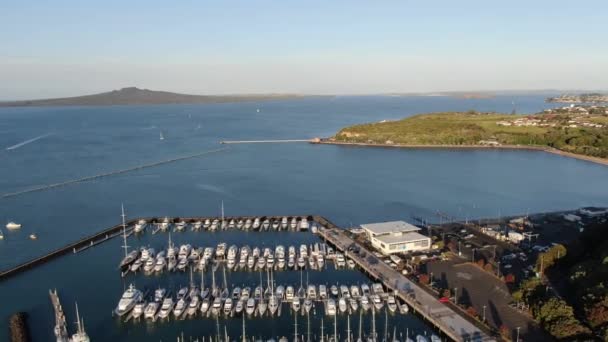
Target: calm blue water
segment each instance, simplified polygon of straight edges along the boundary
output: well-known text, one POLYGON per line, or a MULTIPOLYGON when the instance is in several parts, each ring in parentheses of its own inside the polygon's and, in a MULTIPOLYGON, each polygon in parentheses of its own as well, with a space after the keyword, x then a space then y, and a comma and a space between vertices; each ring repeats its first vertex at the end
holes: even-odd
MULTIPOLYGON (((396 219, 409 219, 413 215, 433 219, 437 210, 459 217, 482 217, 551 210, 568 209, 589 205, 608 206, 608 167, 538 152, 514 151, 475 151, 374 149, 300 144, 259 144, 255 145, 231 145, 229 150, 215 154, 64 187, 0 200, 0 223, 14 220, 24 224, 20 232, 5 232, 5 240, 0 242, 0 268, 7 268, 116 223, 120 220, 120 204, 124 203, 129 216, 217 215, 223 199, 227 215, 320 214, 341 225, 396 219), (26 237, 31 233, 37 234, 38 240, 33 242, 26 237)), ((0 190, 2 194, 218 148, 218 141, 224 139, 289 139, 331 135, 344 125, 399 118, 421 112, 470 110, 511 112, 513 99, 521 112, 535 112, 547 107, 541 96, 508 97, 467 100, 446 97, 326 97, 272 102, 198 105, 50 108, 0 108, 0 190), (48 133, 53 134, 10 151, 5 148, 48 133), (166 140, 159 140, 159 129, 164 131, 166 140)), ((153 329, 155 340, 173 338, 180 329, 195 334, 198 325, 186 323, 179 329, 173 326, 149 328, 117 325, 109 314, 120 294, 123 284, 115 269, 119 251, 117 240, 85 254, 51 263, 0 285, 0 293, 20 294, 0 304, 0 330, 5 330, 6 318, 14 311, 28 311, 41 341, 51 336, 52 318, 47 292, 49 288, 58 288, 66 306, 78 299, 93 339, 142 341, 147 329, 153 329)), ((345 280, 362 281, 357 273, 344 274, 345 280)), ((410 318, 412 327, 422 324, 415 318, 410 318)), ((215 328, 212 321, 205 329, 215 328)))

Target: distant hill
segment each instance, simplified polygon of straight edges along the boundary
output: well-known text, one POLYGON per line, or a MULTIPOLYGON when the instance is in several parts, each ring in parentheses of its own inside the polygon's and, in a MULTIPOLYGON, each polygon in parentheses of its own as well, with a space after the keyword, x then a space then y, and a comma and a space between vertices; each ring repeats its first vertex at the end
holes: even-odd
POLYGON ((219 103, 248 101, 269 100, 293 98, 302 97, 302 95, 288 94, 270 94, 248 95, 191 95, 160 91, 156 91, 145 89, 141 89, 134 87, 129 87, 102 93, 82 96, 61 98, 30 100, 0 102, 0 107, 44 106, 85 106, 89 105, 96 106, 125 105, 167 104, 219 103))

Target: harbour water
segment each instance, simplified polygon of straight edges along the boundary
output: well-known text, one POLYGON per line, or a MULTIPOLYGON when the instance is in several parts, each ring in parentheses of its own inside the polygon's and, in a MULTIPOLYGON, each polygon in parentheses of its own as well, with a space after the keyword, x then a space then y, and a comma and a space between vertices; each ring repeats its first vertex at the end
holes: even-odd
MULTIPOLYGON (((120 222, 120 203, 124 203, 128 216, 219 216, 221 200, 228 215, 323 215, 341 226, 392 219, 408 219, 413 215, 436 220, 437 210, 460 218, 483 217, 574 208, 587 205, 608 206, 608 167, 539 152, 513 151, 410 150, 355 148, 294 143, 231 146, 227 151, 43 191, 0 199, 0 222, 16 221, 24 225, 20 231, 4 231, 5 239, 0 242, 0 268, 4 269, 120 222), (34 232, 39 239, 32 241, 27 237, 34 232)), ((445 97, 372 97, 324 97, 270 102, 198 105, 37 108, 1 108, 0 118, 0 195, 7 193, 217 149, 219 140, 278 139, 297 139, 331 135, 341 127, 355 123, 395 119, 422 112, 471 109, 511 112, 513 96, 467 100, 445 97), (165 139, 158 138, 162 129, 165 139)), ((66 257, 0 283, 3 302, 0 308, 0 330, 6 331, 7 316, 16 311, 28 311, 35 340, 47 340, 52 336, 53 316, 47 289, 57 287, 69 319, 75 317, 72 303, 77 300, 88 332, 94 340, 145 341, 147 334, 154 334, 154 340, 172 340, 181 330, 187 335, 201 335, 200 330, 215 332, 215 322, 199 320, 150 326, 117 323, 110 315, 125 285, 115 267, 122 256, 118 239, 78 255, 66 257)), ((177 241, 205 245, 222 241, 242 245, 275 245, 278 239, 284 246, 303 238, 292 233, 256 233, 224 232, 215 234, 189 233, 175 237, 177 241)), ((293 320, 289 316, 247 324, 251 332, 272 330, 271 336, 292 334, 293 320)), ((519 112, 535 112, 549 106, 541 96, 515 97, 519 112)), ((365 281, 365 276, 353 271, 331 271, 331 278, 344 283, 365 281)), ((171 285, 187 283, 187 275, 147 280, 171 285)), ((416 331, 429 329, 411 314, 403 320, 416 331)), ((282 273, 276 281, 291 282, 298 273, 282 273)), ((240 332, 241 320, 228 321, 230 331, 240 332)), ((237 283, 257 274, 232 275, 237 283)), ((312 272, 317 284, 330 276, 312 272)))

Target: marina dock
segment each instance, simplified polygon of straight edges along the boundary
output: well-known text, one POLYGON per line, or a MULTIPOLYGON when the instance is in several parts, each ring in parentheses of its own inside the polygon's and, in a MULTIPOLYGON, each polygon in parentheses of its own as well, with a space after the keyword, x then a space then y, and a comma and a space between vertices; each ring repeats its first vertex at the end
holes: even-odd
POLYGON ((322 217, 314 217, 322 226, 319 233, 327 242, 343 252, 361 268, 372 277, 380 281, 390 290, 396 292, 399 298, 405 302, 418 313, 449 337, 455 341, 493 341, 497 340, 487 334, 446 305, 417 285, 383 262, 374 257, 372 253, 349 237, 344 230, 339 228, 322 217), (353 245, 357 245, 366 252, 368 257, 364 259, 353 253, 348 253, 348 248, 353 245), (370 262, 370 257, 377 262, 370 262))

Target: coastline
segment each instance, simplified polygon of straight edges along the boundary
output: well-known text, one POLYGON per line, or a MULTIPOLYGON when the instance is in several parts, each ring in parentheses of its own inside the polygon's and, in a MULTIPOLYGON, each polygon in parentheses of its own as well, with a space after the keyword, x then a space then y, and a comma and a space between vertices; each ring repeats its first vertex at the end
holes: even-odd
POLYGON ((333 141, 325 139, 319 139, 310 142, 313 144, 338 145, 345 146, 368 147, 400 148, 407 149, 470 149, 491 150, 495 149, 512 150, 520 150, 537 151, 549 153, 565 157, 586 161, 605 166, 608 166, 608 159, 577 154, 560 150, 545 146, 515 145, 499 145, 495 146, 483 145, 429 145, 395 144, 361 143, 333 141))

